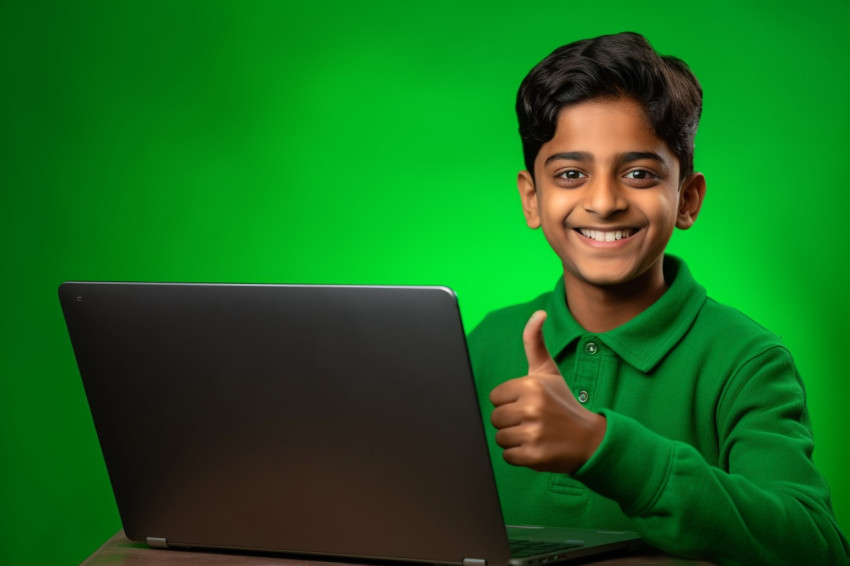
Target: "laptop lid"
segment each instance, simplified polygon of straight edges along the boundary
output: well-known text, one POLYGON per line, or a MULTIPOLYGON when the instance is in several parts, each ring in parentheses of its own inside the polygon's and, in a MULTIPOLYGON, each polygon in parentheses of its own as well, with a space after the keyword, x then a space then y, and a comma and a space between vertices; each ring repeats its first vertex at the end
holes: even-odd
MULTIPOLYGON (((155 546, 202 547, 455 564, 507 564, 510 556, 455 294, 446 287, 337 286, 68 282, 59 287, 60 300, 126 536, 155 546)), ((620 548, 634 538, 631 534, 582 533, 602 549, 620 548)), ((575 538, 578 534, 561 530, 556 537, 575 538)), ((536 528, 531 538, 546 538, 536 528)))

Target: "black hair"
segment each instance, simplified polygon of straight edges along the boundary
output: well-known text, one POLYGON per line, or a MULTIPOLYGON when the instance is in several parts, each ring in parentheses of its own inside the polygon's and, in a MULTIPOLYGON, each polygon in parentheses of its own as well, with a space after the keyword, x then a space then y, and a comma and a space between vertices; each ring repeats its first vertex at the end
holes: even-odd
POLYGON ((643 36, 632 31, 577 41, 558 48, 534 67, 521 83, 517 96, 516 106, 525 164, 532 178, 534 161, 542 145, 554 137, 559 113, 564 106, 591 99, 629 97, 643 106, 656 136, 665 141, 680 162, 680 180, 693 173, 694 140, 702 109, 702 88, 687 64, 675 57, 659 55, 643 36))

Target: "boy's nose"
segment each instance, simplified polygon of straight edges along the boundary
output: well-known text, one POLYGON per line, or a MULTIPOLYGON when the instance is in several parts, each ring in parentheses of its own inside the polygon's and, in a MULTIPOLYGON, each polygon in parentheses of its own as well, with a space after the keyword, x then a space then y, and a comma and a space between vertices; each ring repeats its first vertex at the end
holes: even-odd
POLYGON ((584 206, 585 210, 601 217, 608 217, 618 212, 621 212, 627 209, 628 203, 616 181, 609 179, 602 179, 598 178, 585 185, 586 193, 584 201, 584 206))

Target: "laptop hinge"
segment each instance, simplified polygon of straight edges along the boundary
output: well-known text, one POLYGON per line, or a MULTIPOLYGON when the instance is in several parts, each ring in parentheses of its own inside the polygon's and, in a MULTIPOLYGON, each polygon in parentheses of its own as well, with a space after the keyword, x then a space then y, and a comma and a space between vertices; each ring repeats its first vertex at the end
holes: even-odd
POLYGON ((168 548, 167 542, 165 538, 157 537, 147 537, 146 541, 148 546, 155 548, 168 548))
POLYGON ((463 558, 463 566, 486 566, 487 564, 486 559, 477 559, 463 558))

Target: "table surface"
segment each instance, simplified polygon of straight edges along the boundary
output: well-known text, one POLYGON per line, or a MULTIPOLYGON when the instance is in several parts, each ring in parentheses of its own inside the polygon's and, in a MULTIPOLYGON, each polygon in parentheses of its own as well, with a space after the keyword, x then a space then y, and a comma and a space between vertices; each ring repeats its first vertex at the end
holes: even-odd
MULTIPOLYGON (((337 562, 319 559, 307 559, 265 554, 242 554, 230 552, 160 549, 149 548, 146 544, 133 542, 127 538, 122 530, 106 541, 98 550, 82 563, 82 566, 109 566, 126 565, 133 566, 156 565, 169 566, 194 564, 268 566, 354 566, 358 564, 369 565, 365 562, 359 563, 353 561, 337 562)), ((688 560, 672 557, 650 550, 635 554, 587 561, 570 561, 562 564, 590 564, 598 566, 713 566, 710 562, 688 560)))

